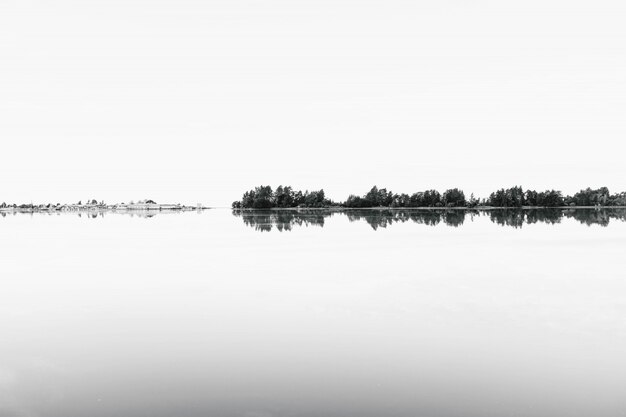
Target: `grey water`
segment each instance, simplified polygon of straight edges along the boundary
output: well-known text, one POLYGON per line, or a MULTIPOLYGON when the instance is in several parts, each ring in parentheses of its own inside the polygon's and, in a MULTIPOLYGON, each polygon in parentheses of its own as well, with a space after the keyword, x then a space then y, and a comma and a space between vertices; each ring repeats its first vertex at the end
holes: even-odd
POLYGON ((514 210, 510 211, 392 210, 234 212, 230 210, 128 215, 105 213, 32 214, 0 213, 0 417, 171 416, 282 416, 466 416, 626 416, 626 215, 624 210, 514 210))

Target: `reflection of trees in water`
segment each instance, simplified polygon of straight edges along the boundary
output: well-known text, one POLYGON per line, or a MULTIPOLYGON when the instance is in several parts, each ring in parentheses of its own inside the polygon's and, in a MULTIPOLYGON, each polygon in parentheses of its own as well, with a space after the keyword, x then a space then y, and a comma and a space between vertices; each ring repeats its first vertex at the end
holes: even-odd
POLYGON ((303 226, 324 226, 325 218, 337 213, 346 216, 350 222, 359 222, 364 221, 374 229, 385 228, 394 223, 402 223, 410 221, 431 226, 435 226, 442 222, 448 226, 457 227, 463 224, 467 215, 474 216, 480 215, 478 211, 462 210, 387 210, 347 210, 343 211, 335 210, 255 210, 251 211, 245 210, 233 210, 234 215, 242 218, 243 223, 260 231, 270 231, 274 229, 281 231, 291 231, 294 227, 303 226))
MULTIPOLYGON (((583 209, 533 208, 531 209, 494 209, 488 210, 466 209, 405 210, 399 209, 351 209, 347 210, 327 209, 267 210, 233 210, 233 214, 242 218, 245 224, 260 231, 289 231, 300 226, 324 226, 326 218, 335 214, 346 216, 350 222, 365 222, 375 230, 397 223, 412 222, 429 226, 436 226, 443 222, 446 226, 457 227, 463 225, 466 220, 481 216, 487 216, 492 222, 502 226, 520 228, 524 225, 537 223, 558 224, 565 218, 572 219, 582 224, 607 226, 611 220, 626 221, 626 208, 583 209)), ((58 211, 44 211, 38 212, 17 210, 0 210, 0 217, 19 214, 59 216, 64 215, 74 215, 90 219, 100 218, 110 214, 119 214, 142 218, 148 218, 160 215, 178 215, 185 211, 171 211, 129 210, 118 211, 112 210, 86 210, 62 212, 58 211)))
POLYGON ((608 209, 594 210, 592 209, 586 210, 569 209, 564 211, 564 217, 572 218, 583 224, 590 225, 598 224, 604 227, 608 226, 611 219, 626 221, 626 209, 620 209, 606 210, 608 209))
POLYGON ((526 215, 525 219, 525 223, 531 224, 538 223, 557 224, 561 222, 562 214, 562 210, 558 209, 547 208, 545 209, 532 209, 524 211, 526 215))
POLYGON ((423 224, 429 226, 434 226, 438 225, 441 221, 441 216, 438 212, 427 210, 429 211, 414 211, 410 212, 410 219, 414 222, 419 224, 423 224))
POLYGON ((468 210, 350 210, 350 211, 341 212, 346 215, 351 222, 360 221, 365 220, 375 231, 379 228, 384 228, 391 224, 399 222, 402 223, 409 221, 430 226, 435 226, 443 221, 445 225, 456 227, 464 223, 465 217, 469 212, 468 210))
POLYGON ((397 222, 404 222, 408 220, 403 212, 391 210, 352 210, 343 212, 348 218, 349 222, 355 222, 366 221, 375 231, 379 228, 386 228, 387 226, 397 222))
POLYGON ((337 213, 346 216, 350 222, 365 222, 374 230, 387 227, 395 223, 412 222, 429 226, 435 226, 441 223, 451 227, 460 227, 468 218, 471 222, 474 217, 487 216, 493 223, 506 227, 520 228, 524 225, 537 223, 556 224, 560 223, 563 217, 574 219, 583 224, 591 225, 596 224, 606 227, 611 219, 626 221, 626 209, 548 209, 536 209, 452 210, 448 209, 432 210, 403 210, 393 209, 369 210, 365 209, 339 210, 279 210, 259 211, 234 210, 233 214, 242 218, 245 224, 260 231, 270 231, 274 229, 281 231, 291 231, 294 227, 311 225, 323 227, 325 218, 337 213))
POLYGON ((490 220, 494 223, 503 226, 507 226, 511 227, 518 228, 522 227, 525 222, 525 215, 524 211, 520 210, 490 210, 489 213, 490 220))
POLYGON ((560 223, 563 217, 571 218, 582 224, 593 225, 608 226, 611 219, 626 221, 626 209, 562 209, 546 208, 544 209, 506 210, 493 210, 489 211, 489 215, 492 221, 503 226, 509 226, 519 228, 526 224, 544 223, 549 224, 556 224, 560 223))
POLYGON ((444 223, 449 226, 457 227, 463 224, 465 220, 466 215, 466 211, 454 210, 446 211, 442 214, 444 223))
POLYGON ((296 211, 290 210, 278 210, 264 211, 256 210, 252 211, 238 210, 233 210, 233 214, 242 218, 244 223, 258 231, 271 231, 274 227, 279 231, 291 231, 294 226, 298 227, 305 226, 316 226, 323 227, 325 217, 331 216, 333 212, 322 210, 300 210, 296 211))

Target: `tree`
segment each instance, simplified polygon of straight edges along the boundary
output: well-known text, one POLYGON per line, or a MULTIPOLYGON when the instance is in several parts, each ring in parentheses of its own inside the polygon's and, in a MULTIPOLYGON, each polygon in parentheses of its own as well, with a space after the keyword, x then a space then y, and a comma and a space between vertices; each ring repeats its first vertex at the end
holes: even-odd
POLYGON ((537 204, 538 199, 538 195, 537 191, 531 190, 527 190, 524 198, 525 200, 525 204, 531 206, 536 206, 537 204))
POLYGON ((423 207, 425 206, 424 193, 422 192, 416 192, 411 195, 409 201, 409 206, 412 207, 423 207))
POLYGON ((538 206, 547 207, 558 207, 564 205, 564 201, 561 192, 553 190, 538 193, 537 204, 538 206))
POLYGON ((588 188, 584 190, 581 190, 574 195, 571 200, 575 205, 580 206, 602 205, 606 205, 609 200, 610 193, 607 187, 602 187, 598 189, 594 189, 588 188))
POLYGON ((364 196, 364 200, 366 200, 368 205, 368 207, 372 207, 379 206, 379 191, 377 187, 378 186, 373 186, 369 192, 364 196))
POLYGON ((303 192, 299 190, 293 193, 293 205, 296 207, 302 205, 300 204, 304 204, 304 194, 302 193, 303 192))
POLYGON ((274 207, 273 195, 271 186, 260 186, 255 188, 254 193, 253 204, 253 208, 264 209, 270 208, 274 207))
POLYGON ((365 202, 361 197, 350 194, 344 204, 345 207, 354 208, 361 208, 365 207, 365 202))
POLYGON ((440 206, 442 205, 441 200, 441 194, 436 190, 428 190, 423 193, 423 206, 426 207, 435 207, 440 206))
POLYGON ((394 194, 390 206, 393 207, 409 207, 410 203, 410 196, 406 194, 394 194))
POLYGON ((279 185, 276 190, 274 194, 274 198, 276 207, 286 208, 290 207, 294 207, 294 197, 293 192, 290 186, 283 187, 279 185))
POLYGON ((470 198, 467 203, 467 206, 470 207, 474 207, 478 206, 480 202, 478 201, 480 200, 476 199, 473 193, 471 193, 470 198))
POLYGON ((456 188, 453 189, 449 189, 444 192, 443 197, 443 204, 448 207, 465 207, 466 203, 464 192, 456 188))

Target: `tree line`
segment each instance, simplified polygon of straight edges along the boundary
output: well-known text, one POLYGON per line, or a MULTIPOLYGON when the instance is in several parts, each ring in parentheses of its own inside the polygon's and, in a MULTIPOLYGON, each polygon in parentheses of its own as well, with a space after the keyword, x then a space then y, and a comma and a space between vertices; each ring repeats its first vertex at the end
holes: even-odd
POLYGON ((337 204, 326 198, 323 188, 317 191, 305 191, 295 190, 289 186, 279 186, 274 190, 269 186, 259 186, 254 189, 244 193, 241 200, 232 203, 232 208, 253 208, 257 209, 280 208, 293 208, 297 207, 320 208, 324 207, 337 206, 337 204))
POLYGON ((596 189, 588 188, 580 191, 571 196, 564 196, 561 191, 551 190, 540 191, 532 190, 523 190, 521 186, 516 186, 506 189, 502 188, 490 194, 488 198, 476 199, 472 193, 467 199, 465 193, 458 188, 448 189, 442 193, 434 189, 408 194, 398 194, 384 188, 373 187, 362 196, 351 195, 343 202, 334 202, 326 197, 323 189, 316 191, 302 191, 281 185, 274 190, 269 186, 259 186, 244 193, 241 199, 232 203, 233 209, 305 208, 339 207, 354 208, 388 207, 395 208, 437 208, 446 207, 450 208, 499 207, 511 208, 532 207, 595 206, 626 206, 626 192, 611 194, 606 186, 596 189))

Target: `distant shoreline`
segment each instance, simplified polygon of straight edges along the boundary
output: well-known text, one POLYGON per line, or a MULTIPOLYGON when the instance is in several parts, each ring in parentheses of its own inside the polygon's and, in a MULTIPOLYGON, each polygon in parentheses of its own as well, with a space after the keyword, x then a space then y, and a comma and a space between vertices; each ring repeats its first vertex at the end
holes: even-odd
POLYGON ((0 212, 10 212, 33 213, 39 212, 44 213, 69 213, 92 212, 100 212, 104 211, 125 213, 130 212, 160 212, 167 211, 172 212, 206 210, 212 208, 200 205, 190 206, 179 204, 148 204, 142 203, 140 204, 117 204, 113 205, 101 204, 60 204, 32 205, 28 204, 16 205, 12 205, 4 207, 0 207, 0 212))

